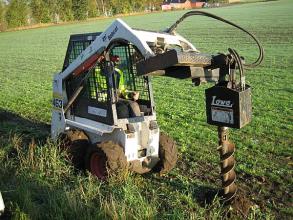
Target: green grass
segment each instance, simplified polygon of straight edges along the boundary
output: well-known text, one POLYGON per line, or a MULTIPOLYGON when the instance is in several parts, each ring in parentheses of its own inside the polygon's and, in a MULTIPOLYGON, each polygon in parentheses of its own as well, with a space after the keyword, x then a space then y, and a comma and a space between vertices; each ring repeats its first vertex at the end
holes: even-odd
MULTIPOLYGON (((127 174, 120 178, 113 178, 107 183, 101 183, 90 175, 74 171, 65 153, 49 140, 49 128, 51 108, 53 74, 61 70, 70 33, 103 31, 114 19, 106 19, 91 22, 12 32, 0 33, 0 187, 10 216, 16 219, 161 219, 195 219, 242 218, 241 213, 222 206, 217 199, 213 201, 205 203, 211 193, 216 191, 220 185, 219 176, 216 128, 206 124, 205 114, 204 91, 210 84, 194 88, 189 80, 176 80, 159 77, 153 79, 155 98, 157 106, 158 120, 162 129, 170 134, 178 142, 180 155, 177 167, 167 177, 158 177, 153 174, 143 175, 127 174)), ((253 122, 243 129, 231 131, 231 137, 237 147, 237 183, 252 205, 247 216, 252 219, 293 219, 292 200, 293 180, 292 176, 293 112, 292 96, 293 88, 293 27, 292 0, 275 1, 255 3, 207 10, 232 21, 250 30, 260 39, 265 49, 265 59, 262 66, 247 72, 247 82, 252 86, 253 98, 253 122)), ((214 53, 227 51, 228 47, 235 48, 251 62, 257 54, 255 46, 251 40, 239 31, 215 21, 200 17, 194 17, 187 20, 178 30, 199 48, 203 52, 214 53)), ((122 18, 132 27, 159 30, 167 27, 185 12, 177 11, 122 18)))

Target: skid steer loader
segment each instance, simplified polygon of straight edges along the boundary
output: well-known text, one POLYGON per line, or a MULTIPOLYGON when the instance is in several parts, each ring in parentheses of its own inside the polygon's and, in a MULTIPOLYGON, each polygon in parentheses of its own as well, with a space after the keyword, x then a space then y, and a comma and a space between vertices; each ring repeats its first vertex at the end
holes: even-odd
POLYGON ((103 33, 94 33, 71 35, 62 71, 54 76, 53 85, 53 106, 51 131, 53 139, 63 138, 65 144, 73 153, 72 159, 77 166, 86 168, 100 179, 106 179, 110 173, 119 172, 127 167, 134 172, 143 173, 153 170, 163 174, 168 172, 175 166, 177 159, 177 151, 175 142, 167 134, 160 132, 156 117, 156 112, 152 89, 151 75, 159 75, 183 79, 191 78, 194 85, 199 85, 203 82, 216 82, 214 86, 206 90, 206 100, 207 120, 209 124, 218 126, 219 136, 219 148, 221 163, 221 172, 223 187, 223 195, 226 200, 232 199, 236 192, 234 167, 235 163, 233 155, 236 147, 228 139, 227 127, 240 128, 251 122, 251 91, 249 86, 245 84, 244 69, 244 60, 233 48, 226 54, 209 55, 200 53, 193 44, 181 36, 175 33, 176 28, 185 18, 195 15, 207 16, 227 23, 246 32, 254 39, 259 47, 260 54, 256 62, 251 65, 256 66, 261 63, 263 56, 263 49, 257 40, 252 34, 235 24, 211 14, 200 11, 192 11, 187 13, 168 29, 160 32, 132 29, 120 19, 115 20, 103 33), (235 77, 238 69, 240 76, 235 77))

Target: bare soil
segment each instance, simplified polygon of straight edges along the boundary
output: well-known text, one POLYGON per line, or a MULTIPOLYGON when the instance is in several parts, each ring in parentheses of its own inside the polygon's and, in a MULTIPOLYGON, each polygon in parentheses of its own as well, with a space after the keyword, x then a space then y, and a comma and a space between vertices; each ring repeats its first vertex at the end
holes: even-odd
POLYGON ((239 187, 237 193, 235 197, 231 203, 232 211, 232 213, 236 214, 238 216, 240 215, 244 217, 245 219, 248 215, 250 210, 253 205, 253 204, 249 198, 247 197, 247 193, 242 189, 240 188, 239 190, 239 187))

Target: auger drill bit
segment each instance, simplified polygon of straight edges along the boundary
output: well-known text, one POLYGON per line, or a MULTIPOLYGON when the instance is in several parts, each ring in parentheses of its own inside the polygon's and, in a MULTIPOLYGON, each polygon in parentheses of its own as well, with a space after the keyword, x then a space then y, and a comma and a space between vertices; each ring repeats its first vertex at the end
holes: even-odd
POLYGON ((228 127, 218 127, 219 145, 218 150, 220 154, 221 180, 222 178, 222 196, 224 201, 228 201, 232 199, 235 196, 237 189, 235 182, 236 178, 236 174, 234 170, 235 166, 234 151, 235 153, 235 145, 231 142, 228 139, 228 127))

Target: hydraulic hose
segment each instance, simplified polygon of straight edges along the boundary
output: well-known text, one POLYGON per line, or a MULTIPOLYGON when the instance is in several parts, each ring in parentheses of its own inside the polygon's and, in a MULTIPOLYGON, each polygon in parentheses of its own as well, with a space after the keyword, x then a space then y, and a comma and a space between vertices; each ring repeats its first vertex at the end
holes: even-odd
POLYGON ((258 47, 259 51, 259 55, 257 59, 253 63, 249 64, 243 64, 244 67, 255 67, 259 65, 260 65, 263 60, 264 56, 264 50, 258 39, 251 33, 245 29, 234 23, 225 19, 210 13, 202 11, 192 11, 185 13, 182 17, 175 22, 171 27, 166 30, 167 33, 174 34, 175 31, 178 25, 182 22, 188 17, 197 15, 209 17, 223 22, 235 27, 239 29, 249 35, 256 43, 258 47))

